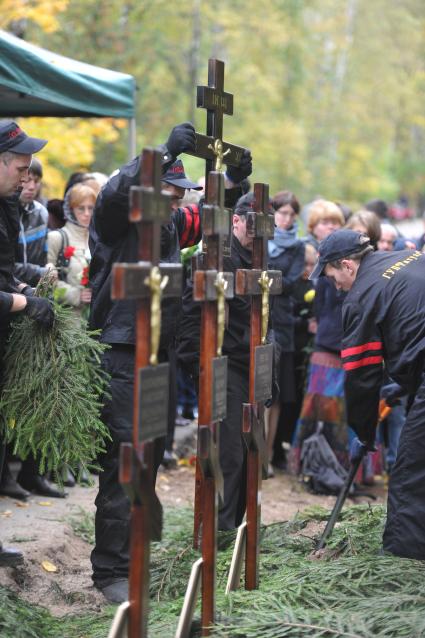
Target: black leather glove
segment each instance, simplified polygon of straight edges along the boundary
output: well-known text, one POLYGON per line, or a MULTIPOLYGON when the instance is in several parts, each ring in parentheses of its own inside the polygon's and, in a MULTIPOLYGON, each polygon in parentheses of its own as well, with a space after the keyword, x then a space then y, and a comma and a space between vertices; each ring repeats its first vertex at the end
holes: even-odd
POLYGON ((401 386, 396 383, 390 383, 381 387, 380 397, 384 399, 389 407, 393 407, 400 404, 400 398, 406 394, 405 390, 401 386))
POLYGON ((53 325, 54 315, 52 304, 47 298, 33 297, 27 297, 26 313, 30 318, 34 320, 44 328, 49 329, 53 325))
MULTIPOLYGON (((242 180, 248 177, 252 172, 252 157, 250 149, 245 149, 242 155, 241 161, 238 167, 231 166, 227 166, 226 171, 226 175, 230 181, 231 181, 235 184, 239 184, 242 180)), ((225 158, 223 160, 225 163, 225 158)))
POLYGON ((175 158, 184 151, 195 151, 196 145, 195 130, 193 126, 190 122, 185 122, 174 127, 171 132, 167 141, 166 146, 170 154, 175 158))
POLYGON ((27 297, 31 297, 34 296, 35 290, 36 289, 32 287, 28 285, 27 284, 20 292, 20 294, 22 294, 27 297))

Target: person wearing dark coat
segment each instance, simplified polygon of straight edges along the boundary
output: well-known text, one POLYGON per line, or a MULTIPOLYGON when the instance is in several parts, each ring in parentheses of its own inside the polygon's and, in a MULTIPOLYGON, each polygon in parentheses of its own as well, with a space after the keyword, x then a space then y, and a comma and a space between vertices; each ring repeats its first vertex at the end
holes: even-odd
MULTIPOLYGON (((41 150, 48 141, 29 137, 13 120, 0 120, 0 127, 0 384, 2 375, 2 363, 4 351, 10 328, 11 314, 15 312, 24 312, 47 329, 51 327, 54 315, 50 302, 46 299, 33 297, 33 289, 26 284, 16 279, 14 274, 15 262, 15 248, 19 233, 19 221, 18 204, 19 192, 27 178, 33 154, 41 150)), ((23 558, 19 551, 2 547, 0 542, 0 566, 13 566, 22 562, 23 558)), ((0 441, 0 475, 3 467, 5 447, 0 441)))
POLYGON ((341 230, 322 243, 318 262, 312 276, 319 277, 323 275, 339 289, 347 292, 343 307, 343 337, 341 355, 345 374, 345 391, 348 421, 366 450, 375 450, 376 428, 384 369, 409 397, 409 408, 406 421, 401 434, 398 453, 389 481, 387 520, 383 537, 383 550, 400 557, 425 560, 425 451, 424 434, 425 404, 425 255, 419 251, 399 251, 395 256, 392 252, 373 251, 368 237, 352 230, 341 230))
MULTIPOLYGON (((297 281, 301 278, 304 268, 305 245, 297 236, 297 228, 296 219, 300 209, 300 205, 294 194, 289 191, 283 191, 276 194, 272 200, 271 204, 274 211, 275 223, 274 239, 268 241, 269 269, 282 271, 282 291, 280 295, 272 295, 271 300, 271 325, 274 333, 274 337, 279 346, 280 353, 279 364, 279 395, 270 407, 266 409, 267 442, 269 462, 269 475, 273 476, 272 459, 280 413, 284 405, 295 402, 294 338, 294 324, 292 292, 297 281)), ((286 433, 280 430, 278 439, 280 446, 286 433)))
MULTIPOLYGON (((225 330, 222 351, 228 358, 227 401, 227 416, 220 422, 219 441, 220 465, 222 470, 224 497, 218 513, 218 529, 229 530, 238 527, 242 522, 246 507, 246 493, 244 477, 246 461, 246 446, 242 438, 242 404, 248 401, 249 395, 250 327, 250 297, 235 296, 227 301, 228 319, 225 330)), ((188 281, 183 300, 183 313, 177 337, 177 354, 180 364, 194 379, 196 388, 198 386, 199 364, 201 304, 192 300, 193 286, 188 281)), ((239 199, 234 209, 232 221, 231 254, 223 259, 223 271, 234 272, 238 269, 252 269, 252 240, 246 234, 246 212, 253 210, 253 193, 248 193, 239 199)))
MULTIPOLYGON (((112 440, 100 461, 103 470, 99 477, 99 492, 96 499, 95 544, 91 557, 94 583, 109 602, 122 602, 128 599, 129 537, 130 504, 118 480, 120 443, 132 440, 136 310, 136 302, 129 300, 111 301, 112 266, 114 262, 138 262, 138 232, 135 224, 128 221, 130 187, 140 184, 141 155, 125 165, 111 177, 98 196, 90 229, 90 249, 92 256, 90 267, 90 281, 92 289, 92 299, 89 326, 101 330, 100 340, 112 346, 103 355, 103 365, 111 378, 109 392, 104 401, 102 419, 111 432, 112 440)), ((182 208, 177 206, 187 189, 199 186, 187 180, 182 163, 175 158, 181 153, 195 149, 195 130, 189 122, 174 127, 166 144, 160 147, 163 153, 163 187, 170 192, 174 207, 170 222, 161 226, 161 260, 170 263, 180 262, 180 249, 198 243, 201 238, 201 224, 202 206, 193 205, 182 208)), ((174 342, 180 315, 181 300, 167 299, 162 302, 161 338, 158 355, 159 362, 174 361, 174 342)), ((226 170, 234 200, 240 192, 237 183, 251 172, 251 154, 247 151, 244 155, 240 168, 226 170)), ((155 441, 154 477, 163 457, 165 443, 164 438, 155 441)), ((176 404, 175 379, 170 379, 170 404, 176 404)), ((174 425, 175 413, 171 416, 174 425)))

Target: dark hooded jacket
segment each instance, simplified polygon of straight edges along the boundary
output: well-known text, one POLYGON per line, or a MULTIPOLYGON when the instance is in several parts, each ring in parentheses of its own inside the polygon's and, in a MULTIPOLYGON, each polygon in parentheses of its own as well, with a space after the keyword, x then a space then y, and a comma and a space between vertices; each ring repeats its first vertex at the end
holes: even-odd
MULTIPOLYGON (((89 325, 93 329, 102 329, 102 342, 114 344, 135 344, 135 325, 136 303, 130 300, 111 301, 112 266, 114 262, 125 262, 129 263, 138 261, 138 236, 137 225, 128 221, 129 205, 129 191, 131 186, 140 184, 141 155, 128 163, 112 176, 98 196, 90 229, 90 237, 89 244, 92 257, 90 268, 90 282, 92 289, 92 299, 89 325)), ((161 261, 172 263, 180 263, 180 248, 196 245, 201 239, 202 202, 199 207, 194 205, 184 207, 172 212, 170 222, 161 226, 161 261)), ((181 311, 181 299, 167 299, 162 302, 162 315, 161 348, 167 347, 175 335, 181 311)), ((236 187, 230 198, 226 190, 227 200, 225 205, 230 205, 240 194, 240 188, 236 187)))

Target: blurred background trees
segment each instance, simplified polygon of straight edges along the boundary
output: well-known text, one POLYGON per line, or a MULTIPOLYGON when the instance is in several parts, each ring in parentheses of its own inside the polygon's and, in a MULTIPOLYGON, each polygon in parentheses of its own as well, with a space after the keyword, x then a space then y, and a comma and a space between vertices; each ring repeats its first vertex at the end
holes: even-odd
MULTIPOLYGON (((176 4, 163 0, 1 0, 0 26, 45 48, 79 60, 134 75, 138 86, 137 103, 138 148, 164 141, 173 124, 190 119, 201 133, 205 128, 205 112, 196 108, 196 85, 207 83, 207 58, 218 57, 226 62, 225 89, 234 94, 234 116, 225 119, 225 139, 251 148, 255 160, 253 180, 270 182, 271 192, 289 187, 305 202, 317 195, 357 205, 375 196, 392 201, 404 194, 415 207, 425 196, 425 5, 423 0, 221 0, 184 0, 176 4)), ((127 159, 126 122, 63 120, 49 121, 49 143, 42 155, 48 165, 47 178, 52 197, 71 171, 81 168, 110 172, 127 159)), ((185 165, 194 180, 203 173, 202 164, 194 158, 185 157, 185 165)), ((25 125, 30 132, 42 135, 46 122, 34 117, 25 125)))

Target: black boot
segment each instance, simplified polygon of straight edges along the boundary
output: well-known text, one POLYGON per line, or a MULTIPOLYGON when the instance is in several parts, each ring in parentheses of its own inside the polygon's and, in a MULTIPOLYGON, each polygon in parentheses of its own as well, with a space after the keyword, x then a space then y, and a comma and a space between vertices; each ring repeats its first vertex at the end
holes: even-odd
POLYGON ((0 485, 0 495, 4 495, 13 498, 25 501, 30 496, 30 492, 26 490, 22 487, 18 483, 13 477, 9 468, 7 461, 4 466, 3 472, 0 485))
POLYGON ((117 579, 117 580, 108 585, 103 587, 98 585, 98 587, 108 602, 115 603, 122 603, 128 601, 128 579, 117 579))
POLYGON ((23 554, 19 551, 13 548, 5 548, 0 545, 0 567, 14 567, 19 564, 22 564, 24 559, 23 554))
POLYGON ((52 498, 64 498, 68 495, 66 492, 55 487, 44 477, 38 474, 31 476, 18 474, 18 482, 26 489, 36 494, 52 498))
POLYGON ((62 482, 65 487, 75 487, 76 482, 73 474, 69 466, 65 465, 60 472, 62 477, 62 482))
POLYGON ((39 466, 34 457, 30 456, 23 461, 21 469, 18 475, 17 479, 21 486, 30 491, 40 495, 52 498, 64 498, 67 494, 67 493, 54 487, 47 479, 47 478, 39 474, 39 466))

